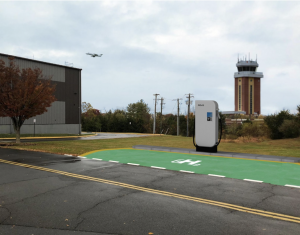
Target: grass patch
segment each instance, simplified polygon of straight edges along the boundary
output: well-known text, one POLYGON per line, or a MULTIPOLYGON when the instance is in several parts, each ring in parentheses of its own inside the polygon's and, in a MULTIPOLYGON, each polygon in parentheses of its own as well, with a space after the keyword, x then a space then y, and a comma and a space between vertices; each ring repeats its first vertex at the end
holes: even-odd
MULTIPOLYGON (((36 142, 35 145, 23 146, 9 146, 9 148, 30 150, 61 154, 67 154, 80 155, 87 152, 104 149, 126 148, 130 148, 134 145, 148 145, 172 147, 195 149, 194 148, 191 137, 171 136, 152 136, 148 137, 128 138, 112 139, 90 140, 79 141, 81 140, 65 141, 60 141, 36 142)), ((218 148, 219 151, 234 152, 258 154, 282 156, 300 157, 300 138, 293 139, 267 140, 258 143, 249 142, 251 143, 235 142, 232 143, 228 142, 221 142, 218 148)))

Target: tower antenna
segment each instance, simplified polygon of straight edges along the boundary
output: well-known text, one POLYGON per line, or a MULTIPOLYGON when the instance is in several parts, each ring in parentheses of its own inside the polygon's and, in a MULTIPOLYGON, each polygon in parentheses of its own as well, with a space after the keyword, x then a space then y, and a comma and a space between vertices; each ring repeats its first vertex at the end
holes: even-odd
POLYGON ((257 53, 256 55, 256 63, 257 61, 257 53))
POLYGON ((238 55, 238 63, 239 61, 239 53, 238 55))

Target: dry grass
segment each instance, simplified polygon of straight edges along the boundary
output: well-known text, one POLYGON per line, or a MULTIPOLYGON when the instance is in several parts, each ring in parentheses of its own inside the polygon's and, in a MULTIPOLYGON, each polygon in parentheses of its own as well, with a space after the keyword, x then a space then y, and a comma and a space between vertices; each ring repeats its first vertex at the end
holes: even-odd
POLYGON ((222 139, 222 143, 258 143, 266 141, 267 141, 271 140, 265 137, 259 137, 261 138, 253 137, 239 137, 234 139, 227 138, 229 139, 222 139))
MULTIPOLYGON (((153 136, 149 137, 130 138, 114 139, 90 140, 57 141, 37 142, 36 145, 20 146, 9 146, 9 148, 29 150, 47 152, 51 153, 66 154, 80 155, 84 153, 96 150, 122 148, 129 148, 135 145, 150 145, 159 146, 174 147, 194 149, 191 137, 163 136, 153 136)), ((300 157, 300 138, 293 139, 269 140, 250 141, 240 140, 221 141, 221 142, 218 148, 219 151, 233 152, 248 153, 269 155, 284 156, 300 157)))

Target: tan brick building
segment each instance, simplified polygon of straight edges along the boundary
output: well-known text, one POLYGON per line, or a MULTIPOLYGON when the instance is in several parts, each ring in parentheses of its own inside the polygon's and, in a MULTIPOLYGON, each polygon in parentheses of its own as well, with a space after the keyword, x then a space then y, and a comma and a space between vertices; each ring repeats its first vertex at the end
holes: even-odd
POLYGON ((235 83, 235 111, 244 111, 248 114, 255 114, 253 113, 261 114, 261 78, 263 78, 263 72, 256 72, 258 65, 257 61, 247 60, 238 60, 236 65, 238 70, 239 71, 234 73, 235 83))

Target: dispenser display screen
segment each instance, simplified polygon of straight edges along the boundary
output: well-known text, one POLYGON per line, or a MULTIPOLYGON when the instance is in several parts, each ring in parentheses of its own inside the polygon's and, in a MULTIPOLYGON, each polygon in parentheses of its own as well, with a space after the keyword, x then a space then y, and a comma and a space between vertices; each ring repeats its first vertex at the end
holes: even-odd
POLYGON ((212 121, 212 112, 207 112, 207 121, 212 121))

